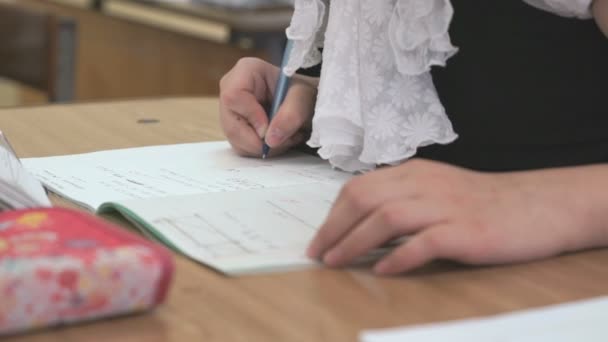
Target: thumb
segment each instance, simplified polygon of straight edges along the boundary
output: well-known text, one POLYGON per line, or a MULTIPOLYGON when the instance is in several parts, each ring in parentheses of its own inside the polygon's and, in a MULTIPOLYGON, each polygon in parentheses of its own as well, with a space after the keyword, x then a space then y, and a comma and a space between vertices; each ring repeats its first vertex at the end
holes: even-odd
POLYGON ((291 86, 287 94, 284 102, 270 124, 267 131, 265 138, 266 143, 272 148, 279 147, 290 141, 305 124, 312 119, 314 108, 314 98, 316 94, 316 90, 310 86, 296 83, 291 86))

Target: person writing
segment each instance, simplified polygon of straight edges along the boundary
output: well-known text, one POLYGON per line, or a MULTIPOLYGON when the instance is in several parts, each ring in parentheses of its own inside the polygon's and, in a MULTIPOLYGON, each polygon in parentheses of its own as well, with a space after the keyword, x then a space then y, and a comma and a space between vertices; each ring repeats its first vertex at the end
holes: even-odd
POLYGON ((378 274, 399 274, 440 258, 476 265, 521 262, 608 245, 608 110, 606 104, 608 63, 608 0, 514 0, 498 2, 459 0, 296 0, 293 21, 287 33, 294 46, 288 65, 283 71, 259 59, 244 58, 220 82, 220 107, 222 128, 235 151, 244 156, 259 157, 264 141, 272 148, 271 157, 305 143, 317 149, 318 154, 339 170, 361 173, 344 186, 327 218, 308 248, 308 255, 334 267, 344 266, 382 244, 405 235, 409 239, 373 266, 378 274), (292 83, 277 116, 269 125, 264 106, 271 101, 279 71, 293 74, 292 83), (295 74, 322 61, 320 77, 295 74))

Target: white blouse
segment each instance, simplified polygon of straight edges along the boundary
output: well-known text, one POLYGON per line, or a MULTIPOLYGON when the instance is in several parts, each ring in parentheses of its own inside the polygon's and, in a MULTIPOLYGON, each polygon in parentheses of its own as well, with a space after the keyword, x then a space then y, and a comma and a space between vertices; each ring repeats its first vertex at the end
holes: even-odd
MULTIPOLYGON (((372 170, 379 165, 396 165, 415 155, 417 148, 435 143, 448 144, 458 138, 436 92, 430 72, 431 66, 445 66, 447 60, 459 51, 451 43, 448 30, 454 13, 450 0, 295 0, 295 9, 290 26, 286 32, 289 39, 293 41, 293 49, 287 65, 283 71, 291 77, 299 68, 313 66, 323 61, 312 134, 308 144, 319 149, 319 155, 337 168, 351 172, 372 170), (318 50, 324 48, 322 56, 318 50)), ((564 16, 586 19, 591 17, 591 0, 522 0, 529 5, 564 16)))

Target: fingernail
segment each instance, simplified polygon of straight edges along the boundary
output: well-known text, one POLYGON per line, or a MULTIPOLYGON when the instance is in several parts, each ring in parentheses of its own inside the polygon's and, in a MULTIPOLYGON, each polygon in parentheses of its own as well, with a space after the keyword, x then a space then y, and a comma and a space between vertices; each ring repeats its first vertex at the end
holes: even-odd
POLYGON ((338 250, 332 250, 326 254, 323 259, 324 263, 330 266, 334 266, 338 265, 339 262, 342 255, 341 256, 342 253, 338 250))
POLYGON ((309 258, 314 259, 318 259, 319 255, 318 250, 319 249, 315 247, 317 246, 312 245, 310 246, 309 246, 306 252, 306 254, 309 258))
POLYGON ((256 131, 256 132, 261 139, 264 138, 264 137, 266 133, 266 125, 264 124, 256 124, 255 123, 254 128, 256 131))
POLYGON ((280 130, 275 128, 271 130, 267 136, 266 141, 270 146, 275 146, 279 145, 284 141, 285 137, 284 133, 280 130))

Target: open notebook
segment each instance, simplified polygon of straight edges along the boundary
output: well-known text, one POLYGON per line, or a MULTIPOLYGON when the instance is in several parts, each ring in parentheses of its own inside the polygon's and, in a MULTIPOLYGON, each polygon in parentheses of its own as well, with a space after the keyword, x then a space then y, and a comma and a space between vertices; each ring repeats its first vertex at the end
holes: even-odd
POLYGON ((51 204, 41 183, 23 167, 7 139, 4 134, 0 131, 0 211, 38 207, 49 207, 51 204))
POLYGON ((337 194, 349 175, 332 169, 327 163, 311 155, 296 153, 276 159, 265 160, 242 158, 235 155, 226 141, 135 148, 65 156, 25 159, 21 162, 53 192, 99 213, 118 211, 144 232, 185 255, 227 274, 252 273, 312 266, 315 262, 305 257, 305 248, 328 212, 337 194))

